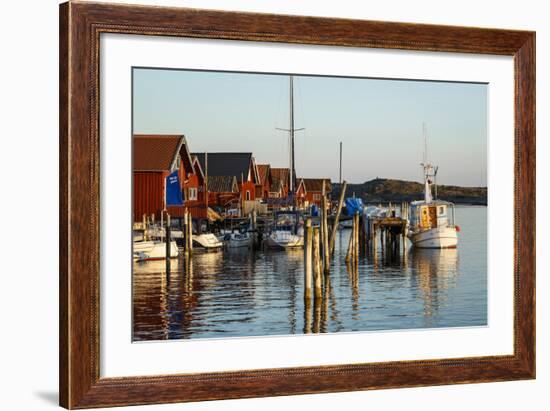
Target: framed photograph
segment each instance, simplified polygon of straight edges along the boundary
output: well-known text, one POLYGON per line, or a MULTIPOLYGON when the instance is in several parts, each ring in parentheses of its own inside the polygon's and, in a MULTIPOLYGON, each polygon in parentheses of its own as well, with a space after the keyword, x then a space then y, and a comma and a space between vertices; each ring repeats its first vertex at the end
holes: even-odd
POLYGON ((60 5, 60 405, 70 409, 529 379, 535 378, 535 32, 199 10, 194 9, 70 2, 60 5))

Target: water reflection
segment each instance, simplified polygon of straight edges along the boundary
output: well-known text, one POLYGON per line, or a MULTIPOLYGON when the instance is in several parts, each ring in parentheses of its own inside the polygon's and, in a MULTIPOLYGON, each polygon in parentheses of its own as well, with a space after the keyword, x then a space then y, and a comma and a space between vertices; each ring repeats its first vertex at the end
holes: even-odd
POLYGON ((486 253, 479 250, 480 243, 486 246, 484 232, 468 231, 468 225, 461 220, 463 229, 460 248, 445 250, 428 250, 410 249, 405 253, 385 256, 381 249, 376 255, 363 254, 353 266, 345 265, 345 253, 350 231, 343 230, 338 233, 330 275, 324 281, 322 296, 305 304, 303 294, 303 255, 300 250, 292 252, 262 251, 253 252, 239 248, 213 253, 195 253, 191 259, 181 258, 172 261, 169 267, 162 261, 135 263, 133 281, 133 341, 193 338, 231 337, 394 329, 483 325, 487 323, 486 292, 486 253), (476 234, 470 242, 466 236, 476 234))
POLYGON ((409 259, 411 266, 411 272, 418 288, 421 292, 424 303, 424 315, 426 319, 435 315, 446 298, 448 289, 456 285, 456 278, 458 274, 458 253, 457 249, 411 249, 409 252, 409 259))

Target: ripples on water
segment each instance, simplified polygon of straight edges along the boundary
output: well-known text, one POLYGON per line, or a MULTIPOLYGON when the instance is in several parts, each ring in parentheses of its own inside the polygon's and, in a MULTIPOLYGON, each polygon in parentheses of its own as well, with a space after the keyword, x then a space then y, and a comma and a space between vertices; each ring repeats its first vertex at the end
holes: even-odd
POLYGON ((278 335, 317 332, 337 332, 487 325, 487 258, 486 207, 456 207, 457 221, 461 228, 459 235, 459 248, 454 250, 424 250, 411 248, 403 255, 388 260, 380 251, 376 257, 360 256, 357 274, 351 273, 343 262, 351 230, 339 230, 330 275, 330 286, 324 290, 325 298, 306 308, 303 299, 303 250, 289 252, 279 251, 253 252, 235 249, 212 253, 195 252, 191 263, 182 258, 173 261, 167 275, 165 261, 134 263, 133 290, 133 341, 176 339, 278 335))

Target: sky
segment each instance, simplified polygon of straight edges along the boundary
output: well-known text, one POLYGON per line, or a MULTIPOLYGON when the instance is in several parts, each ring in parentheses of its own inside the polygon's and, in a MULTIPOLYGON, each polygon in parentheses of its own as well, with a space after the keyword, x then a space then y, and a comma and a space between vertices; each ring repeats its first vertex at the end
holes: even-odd
MULTIPOLYGON (((298 177, 339 179, 339 143, 343 146, 342 178, 351 183, 361 183, 377 177, 422 181, 422 163, 424 150, 423 123, 427 130, 428 161, 439 166, 438 184, 469 186, 487 186, 487 84, 311 76, 294 76, 295 128, 306 128, 295 133, 296 172, 298 177)), ((289 76, 276 74, 234 73, 140 68, 133 68, 133 132, 141 134, 184 134, 192 152, 240 151, 253 153, 258 165, 269 163, 273 167, 289 167, 289 134, 276 128, 289 128, 289 76)))

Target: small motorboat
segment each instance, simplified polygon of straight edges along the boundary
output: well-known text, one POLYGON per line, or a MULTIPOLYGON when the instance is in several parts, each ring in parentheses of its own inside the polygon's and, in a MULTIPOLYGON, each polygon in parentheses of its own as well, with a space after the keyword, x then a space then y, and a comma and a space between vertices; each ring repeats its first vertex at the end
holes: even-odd
POLYGON ((298 211, 281 211, 276 213, 276 217, 275 224, 271 232, 266 239, 266 245, 271 248, 275 248, 290 249, 303 247, 304 241, 303 219, 298 211))
POLYGON ((219 249, 223 246, 223 242, 220 241, 214 234, 210 233, 205 234, 193 235, 193 242, 200 247, 207 249, 219 249))
MULTIPOLYGON (((134 260, 138 261, 157 260, 166 259, 166 243, 158 241, 139 241, 133 243, 133 256, 134 260)), ((170 241, 170 258, 177 258, 179 253, 177 245, 175 241, 170 241)))
POLYGON ((294 234, 291 231, 277 230, 271 233, 266 239, 267 246, 271 248, 280 248, 287 249, 298 248, 303 247, 304 243, 304 235, 294 234))

